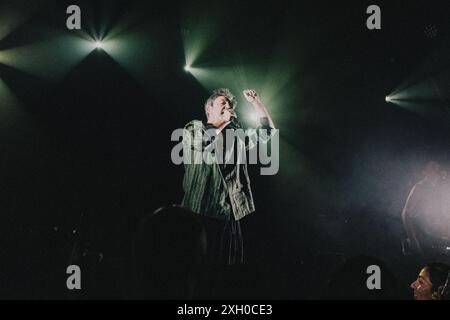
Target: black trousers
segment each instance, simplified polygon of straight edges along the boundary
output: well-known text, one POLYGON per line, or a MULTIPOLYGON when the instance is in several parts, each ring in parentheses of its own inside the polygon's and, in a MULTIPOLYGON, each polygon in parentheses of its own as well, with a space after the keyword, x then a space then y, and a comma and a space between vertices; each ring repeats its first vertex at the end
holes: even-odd
POLYGON ((244 260, 243 245, 243 240, 240 222, 235 220, 234 216, 230 215, 228 219, 224 220, 220 219, 216 219, 208 217, 204 217, 204 223, 206 231, 207 241, 207 259, 212 265, 226 266, 238 264, 242 264, 244 260))
POLYGON ((243 240, 240 222, 235 220, 232 216, 225 220, 217 219, 205 216, 201 217, 206 230, 207 246, 207 253, 203 267, 205 268, 201 274, 198 288, 196 294, 196 299, 222 299, 227 275, 230 270, 243 263, 244 256, 243 253, 243 240))

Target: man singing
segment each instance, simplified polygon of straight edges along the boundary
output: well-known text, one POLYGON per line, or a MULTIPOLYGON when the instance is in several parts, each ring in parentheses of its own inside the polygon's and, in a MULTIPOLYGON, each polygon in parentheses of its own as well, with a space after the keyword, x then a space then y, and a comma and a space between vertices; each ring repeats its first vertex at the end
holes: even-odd
POLYGON ((260 120, 260 124, 254 135, 244 139, 234 138, 231 142, 227 132, 241 128, 235 114, 236 103, 235 98, 228 89, 217 89, 207 100, 204 106, 206 117, 206 124, 199 120, 193 120, 186 125, 183 132, 183 149, 191 152, 183 152, 185 172, 183 182, 184 196, 182 205, 203 216, 204 216, 207 234, 208 257, 213 261, 222 265, 231 265, 243 262, 243 241, 240 224, 240 219, 255 211, 246 161, 242 162, 225 160, 227 154, 242 147, 248 149, 255 145, 251 142, 266 141, 275 128, 274 124, 267 110, 257 93, 253 90, 243 90, 244 97, 252 105, 260 120), (211 157, 212 161, 205 161, 205 153, 209 149, 211 157))

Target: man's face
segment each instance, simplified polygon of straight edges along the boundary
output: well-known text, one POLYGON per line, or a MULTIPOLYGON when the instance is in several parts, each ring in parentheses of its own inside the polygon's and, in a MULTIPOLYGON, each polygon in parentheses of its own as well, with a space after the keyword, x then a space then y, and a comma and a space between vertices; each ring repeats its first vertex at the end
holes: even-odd
POLYGON ((426 268, 423 268, 420 272, 418 278, 411 285, 411 287, 414 291, 414 299, 417 300, 432 300, 432 284, 429 275, 429 273, 426 268))
POLYGON ((208 118, 208 122, 219 126, 224 123, 230 121, 233 113, 234 113, 233 108, 230 102, 227 98, 223 96, 218 96, 207 108, 208 118))

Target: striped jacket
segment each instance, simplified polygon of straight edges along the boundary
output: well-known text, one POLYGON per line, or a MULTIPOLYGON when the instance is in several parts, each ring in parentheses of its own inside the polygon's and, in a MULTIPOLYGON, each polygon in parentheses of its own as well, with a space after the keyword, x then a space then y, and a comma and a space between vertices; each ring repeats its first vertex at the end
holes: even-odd
MULTIPOLYGON (((193 120, 184 127, 183 136, 183 156, 185 172, 183 182, 184 196, 182 205, 197 213, 219 219, 228 219, 232 215, 238 220, 255 211, 255 207, 252 195, 246 160, 242 163, 224 164, 218 161, 217 152, 204 152, 221 138, 215 136, 203 122, 198 120, 193 120)), ((247 139, 236 139, 233 143, 234 150, 243 152, 256 146, 258 141, 267 141, 270 136, 270 129, 266 118, 261 118, 261 127, 250 130, 247 139), (269 130, 269 135, 259 135, 260 128, 269 130)))

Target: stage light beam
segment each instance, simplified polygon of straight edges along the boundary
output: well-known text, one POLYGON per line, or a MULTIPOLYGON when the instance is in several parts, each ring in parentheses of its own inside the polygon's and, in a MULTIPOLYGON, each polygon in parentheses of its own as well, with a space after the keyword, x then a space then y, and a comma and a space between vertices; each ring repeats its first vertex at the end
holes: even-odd
POLYGON ((103 49, 104 47, 103 43, 100 41, 96 41, 95 44, 95 48, 98 49, 103 49))
POLYGON ((185 71, 189 73, 191 73, 192 69, 193 68, 189 65, 186 65, 184 68, 185 71))

